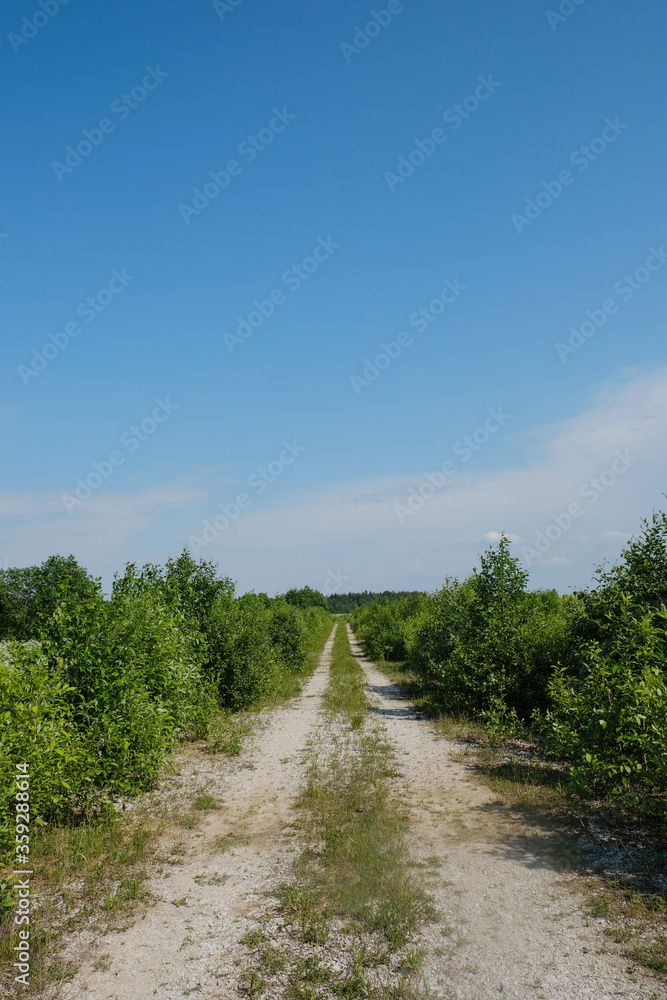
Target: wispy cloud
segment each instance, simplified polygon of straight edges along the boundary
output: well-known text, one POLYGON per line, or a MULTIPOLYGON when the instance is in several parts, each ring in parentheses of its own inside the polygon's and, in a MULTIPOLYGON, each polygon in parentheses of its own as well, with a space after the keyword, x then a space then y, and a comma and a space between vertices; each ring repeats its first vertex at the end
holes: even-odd
POLYGON ((201 490, 179 482, 160 487, 147 488, 131 495, 110 491, 91 498, 75 517, 71 517, 64 508, 60 492, 42 497, 29 494, 0 494, 0 513, 14 519, 11 532, 5 536, 3 550, 7 552, 11 561, 20 565, 41 561, 52 552, 73 553, 95 573, 104 571, 114 557, 115 568, 121 568, 123 558, 134 559, 126 550, 129 545, 135 546, 136 558, 140 561, 146 535, 160 526, 161 519, 177 510, 188 509, 206 494, 201 490))
MULTIPOLYGON (((640 518, 662 503, 667 455, 667 368, 648 372, 624 372, 596 388, 582 414, 537 430, 525 438, 526 461, 516 467, 490 471, 462 471, 401 525, 397 520, 393 505, 427 469, 407 469, 404 474, 334 483, 274 500, 270 494, 231 524, 203 554, 220 561, 223 571, 238 579, 242 588, 278 590, 307 581, 318 587, 330 566, 345 565, 349 588, 436 587, 446 574, 467 575, 478 553, 506 532, 520 548, 574 502, 582 503, 584 514, 531 567, 533 585, 565 587, 585 583, 603 557, 615 558, 630 531, 637 531, 640 518), (582 487, 609 468, 617 451, 630 453, 634 461, 610 488, 602 486, 594 504, 582 500, 582 487)), ((62 509, 60 495, 0 494, 0 512, 12 519, 13 531, 0 550, 21 563, 40 560, 55 551, 73 552, 96 573, 109 566, 121 567, 123 560, 163 559, 181 549, 214 501, 224 500, 207 475, 126 494, 107 492, 93 498, 72 518, 62 509)))

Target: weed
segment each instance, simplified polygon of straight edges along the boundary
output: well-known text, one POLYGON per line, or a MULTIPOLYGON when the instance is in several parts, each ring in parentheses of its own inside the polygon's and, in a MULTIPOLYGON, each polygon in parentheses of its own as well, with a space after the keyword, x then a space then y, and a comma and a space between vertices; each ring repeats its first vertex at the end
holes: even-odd
POLYGON ((268 974, 273 974, 284 969, 286 964, 286 957, 280 949, 270 944, 261 952, 258 961, 260 969, 268 974))
POLYGON ((198 884, 207 886, 220 885, 224 884, 230 877, 228 874, 216 874, 208 876, 202 873, 201 875, 195 876, 193 880, 198 884))
POLYGON ((193 808, 200 811, 219 810, 220 806, 215 798, 209 794, 201 794, 194 799, 192 803, 193 808))
POLYGON ((401 965, 411 972, 419 971, 423 966, 425 957, 423 951, 414 949, 409 949, 403 954, 401 965))
POLYGON ((265 939, 265 931, 261 928, 258 927, 248 932, 241 940, 248 948, 255 948, 265 939))
POLYGON ((57 960, 48 965, 48 978, 56 982, 71 982, 74 978, 78 970, 78 966, 74 963, 57 960))
POLYGON ((645 966, 663 975, 667 974, 667 935, 660 933, 654 940, 647 943, 638 941, 632 950, 632 954, 636 961, 645 966))
POLYGON ((209 730, 207 745, 209 753, 214 754, 222 753, 230 757, 235 757, 239 755, 243 747, 243 743, 251 728, 251 716, 247 713, 233 714, 229 712, 223 712, 214 717, 209 730))
POLYGON ((242 972, 239 983, 239 993, 252 999, 260 996, 266 991, 266 982, 254 971, 248 971, 242 972))
POLYGON ((592 917, 599 918, 603 918, 608 916, 610 911, 610 903, 609 899, 603 896, 598 896, 590 900, 590 912, 592 917))
POLYGON ((175 825, 185 829, 193 829, 197 827, 200 821, 201 817, 194 812, 183 813, 181 812, 176 812, 172 814, 172 818, 175 825))
POLYGON ((215 849, 221 853, 224 853, 231 850, 237 846, 247 846, 250 842, 250 838, 244 835, 230 834, 226 834, 217 837, 214 842, 215 849))

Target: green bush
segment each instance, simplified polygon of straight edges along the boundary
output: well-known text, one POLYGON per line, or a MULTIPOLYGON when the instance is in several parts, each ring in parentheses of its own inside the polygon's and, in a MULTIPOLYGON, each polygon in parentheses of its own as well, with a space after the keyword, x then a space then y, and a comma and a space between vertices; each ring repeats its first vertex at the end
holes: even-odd
POLYGON ((481 568, 462 583, 449 578, 439 593, 411 602, 379 603, 358 609, 351 618, 357 634, 370 657, 403 659, 419 677, 428 702, 435 709, 451 715, 482 719, 495 733, 535 732, 550 755, 571 762, 572 785, 577 794, 615 797, 622 794, 662 796, 667 790, 667 610, 667 515, 655 512, 624 550, 617 566, 598 570, 595 588, 562 598, 552 591, 527 592, 527 576, 511 554, 505 537, 481 557, 481 568))
POLYGON ((102 782, 116 791, 131 792, 151 785, 165 755, 181 733, 204 733, 216 704, 211 685, 201 675, 202 651, 181 611, 168 609, 155 591, 138 588, 133 594, 123 581, 107 603, 99 595, 78 604, 60 605, 44 630, 44 651, 53 670, 62 663, 77 727, 88 733, 96 748, 102 782))
POLYGON ((41 625, 53 612, 58 604, 67 601, 77 602, 93 595, 97 588, 96 583, 71 555, 67 558, 58 555, 49 557, 41 566, 0 569, 0 639, 30 640, 38 638, 41 625))
POLYGON ((301 671, 306 661, 308 645, 308 636, 309 632, 305 610, 290 604, 285 599, 276 599, 270 604, 269 631, 269 639, 275 655, 279 668, 292 673, 297 673, 301 671))
POLYGON ((369 657, 375 660, 403 661, 407 658, 406 631, 408 621, 417 614, 422 602, 422 594, 398 600, 383 599, 374 604, 361 606, 353 615, 351 620, 357 636, 369 657))
POLYGON ((207 625, 207 633, 210 659, 209 666, 217 678, 221 703, 235 711, 249 706, 265 697, 271 688, 276 674, 279 669, 270 638, 271 613, 261 598, 254 594, 248 594, 236 599, 227 594, 217 598, 211 611, 207 625))
POLYGON ((304 609, 310 607, 321 607, 328 610, 327 599, 321 592, 307 586, 299 589, 294 588, 288 591, 284 596, 285 601, 289 604, 304 609))
POLYGON ((370 657, 404 660, 420 677, 432 705, 445 713, 481 718, 498 725, 512 719, 526 723, 535 707, 546 707, 548 682, 557 664, 571 665, 570 625, 573 611, 553 592, 526 593, 527 576, 510 553, 508 540, 504 539, 481 557, 481 569, 461 584, 450 578, 436 595, 375 604, 355 612, 352 621, 366 652, 370 657))
POLYGON ((17 764, 29 764, 31 823, 36 825, 67 820, 74 814, 89 816, 95 797, 94 788, 99 780, 99 762, 91 737, 75 724, 70 688, 60 663, 50 670, 38 643, 11 642, 0 645, 0 841, 3 854, 13 849, 14 794, 17 764))
POLYGON ((583 613, 578 620, 574 639, 584 646, 591 642, 598 642, 603 649, 613 647, 617 638, 617 629, 628 613, 624 600, 629 598, 637 614, 639 609, 657 608, 667 603, 667 514, 654 511, 650 521, 643 519, 640 534, 631 540, 624 549, 617 565, 610 568, 600 566, 595 577, 597 586, 577 595, 582 605, 583 613))
POLYGON ((19 635, 38 633, 41 641, 0 642, 0 848, 10 850, 9 830, 16 763, 27 763, 30 768, 32 819, 38 823, 85 821, 108 811, 111 799, 149 787, 155 780, 165 758, 179 738, 197 738, 206 735, 215 716, 217 728, 234 729, 233 721, 217 724, 227 713, 256 704, 281 689, 279 680, 304 672, 331 619, 318 600, 289 601, 252 593, 236 598, 232 581, 218 576, 215 564, 193 560, 187 550, 163 567, 129 565, 114 582, 111 598, 105 600, 98 585, 70 558, 52 557, 40 567, 6 572, 0 579, 0 616, 7 631, 19 635))
POLYGON ((664 608, 637 610, 626 597, 616 626, 614 642, 606 652, 595 642, 588 647, 580 678, 569 677, 563 670, 557 671, 550 683, 551 709, 535 720, 545 731, 550 752, 558 758, 571 761, 573 781, 577 792, 613 796, 635 789, 653 793, 664 793, 667 789, 667 679, 665 675, 665 649, 667 645, 667 612, 664 608))

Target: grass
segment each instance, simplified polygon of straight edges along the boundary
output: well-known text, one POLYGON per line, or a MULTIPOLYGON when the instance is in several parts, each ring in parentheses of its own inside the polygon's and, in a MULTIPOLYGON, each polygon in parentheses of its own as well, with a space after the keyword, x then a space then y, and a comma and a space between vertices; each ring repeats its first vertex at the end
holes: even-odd
POLYGON ((250 842, 250 838, 246 836, 234 834, 226 834, 217 837, 214 842, 214 850, 219 853, 225 853, 238 846, 247 846, 250 842))
POLYGON ((248 712, 242 712, 235 714, 228 711, 224 711, 217 714, 212 721, 207 739, 207 748, 210 754, 224 754, 230 757, 235 757, 241 754, 244 741, 251 729, 252 723, 252 715, 248 712))
POLYGON ((390 748, 379 731, 357 734, 353 740, 333 737, 332 751, 324 764, 315 764, 302 803, 309 811, 311 823, 310 837, 322 843, 313 866, 307 853, 302 860, 302 867, 324 903, 363 931, 380 931, 395 949, 403 946, 415 928, 424 908, 408 865, 404 839, 409 824, 404 805, 391 792, 387 779, 395 776, 395 762, 390 748))
MULTIPOLYGON (((36 891, 35 909, 31 917, 31 965, 29 993, 39 993, 50 984, 72 979, 76 971, 74 964, 61 961, 60 954, 63 935, 83 926, 104 931, 118 927, 138 905, 147 901, 149 895, 144 888, 146 862, 154 847, 159 831, 159 823, 148 817, 128 817, 114 816, 101 825, 70 828, 37 828, 31 838, 31 888, 36 891)), ((0 959, 7 970, 11 969, 12 951, 17 941, 16 932, 7 919, 0 937, 0 959)), ((0 978, 0 984, 9 988, 13 981, 9 971, 0 978)))
POLYGON ((410 862, 405 841, 408 825, 407 808, 393 780, 397 777, 395 757, 381 727, 373 724, 366 697, 363 671, 351 652, 343 623, 338 624, 332 654, 329 685, 324 698, 325 713, 313 748, 308 784, 298 804, 302 815, 298 825, 303 844, 292 881, 279 887, 277 910, 244 939, 253 952, 252 965, 245 973, 244 984, 264 977, 263 989, 274 995, 271 977, 280 971, 288 983, 285 997, 298 998, 344 997, 349 998, 412 998, 421 995, 418 980, 424 957, 415 944, 421 922, 436 916, 410 862), (290 944, 283 950, 270 943, 269 935, 290 944), (267 958, 277 951, 280 970, 267 958))
POLYGON ((192 803, 193 809, 201 811, 219 810, 221 807, 217 800, 209 794, 206 793, 196 796, 192 803))
POLYGON ((351 652, 344 623, 338 624, 334 640, 330 670, 330 682, 325 695, 324 702, 327 709, 332 713, 348 716, 348 721, 359 720, 355 728, 359 728, 369 708, 365 693, 364 678, 363 671, 351 652))
POLYGON ((286 967, 287 961, 287 955, 280 949, 270 944, 259 955, 258 963, 261 970, 269 974, 274 974, 281 971, 286 967))

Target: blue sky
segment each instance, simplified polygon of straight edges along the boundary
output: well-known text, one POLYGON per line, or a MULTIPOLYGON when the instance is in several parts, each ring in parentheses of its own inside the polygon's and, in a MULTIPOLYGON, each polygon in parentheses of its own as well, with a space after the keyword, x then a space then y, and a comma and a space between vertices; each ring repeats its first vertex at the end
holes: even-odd
POLYGON ((188 544, 248 589, 275 591, 306 583, 325 589, 436 588, 446 574, 466 575, 488 543, 507 531, 537 586, 581 587, 602 559, 614 559, 642 516, 663 503, 667 390, 664 327, 667 227, 662 49, 667 16, 658 0, 633 8, 619 0, 445 4, 424 0, 317 5, 303 1, 93 3, 14 0, 4 6, 0 71, 5 94, 0 263, 3 278, 2 459, 0 563, 26 565, 69 551, 107 583, 125 561, 162 561, 188 544))

